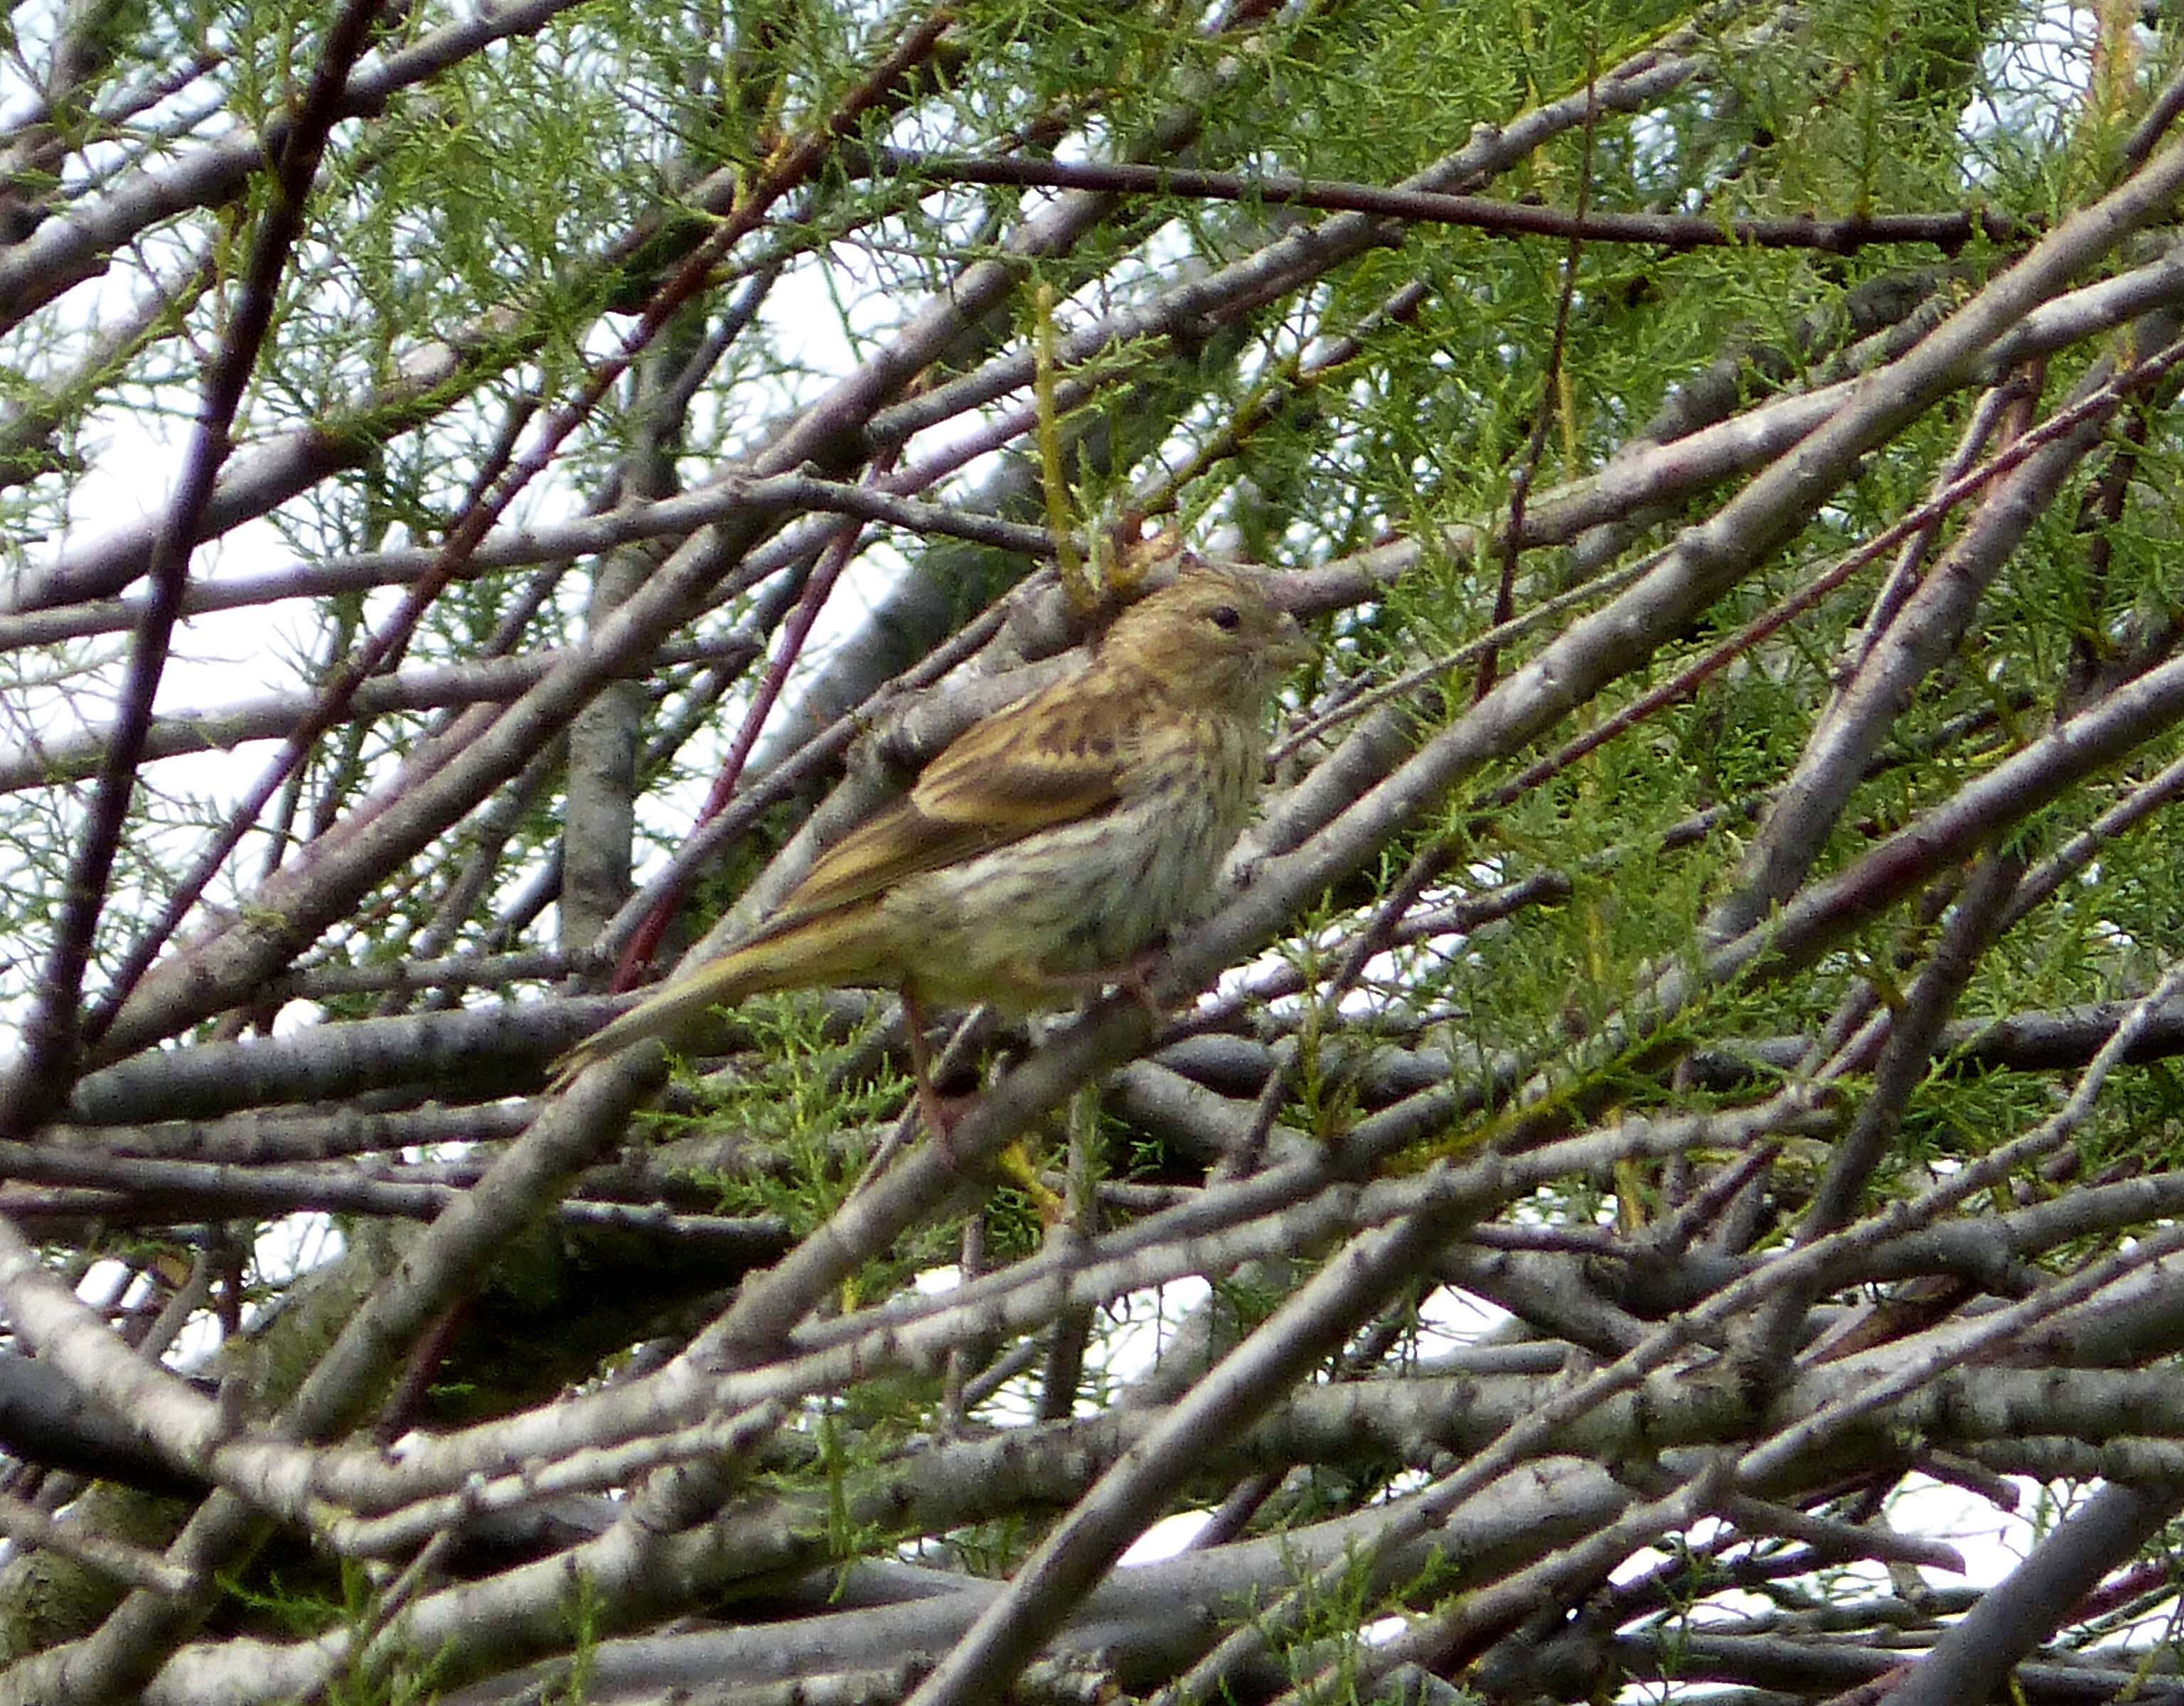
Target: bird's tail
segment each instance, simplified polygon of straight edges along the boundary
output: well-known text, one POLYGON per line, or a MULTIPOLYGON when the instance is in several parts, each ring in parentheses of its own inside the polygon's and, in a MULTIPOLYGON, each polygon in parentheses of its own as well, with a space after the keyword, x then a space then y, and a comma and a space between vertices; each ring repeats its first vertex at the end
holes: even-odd
POLYGON ((709 1008, 739 999, 744 990, 723 994, 716 980, 707 974, 718 968, 709 965, 698 973, 660 990, 571 1047, 555 1062, 549 1090, 558 1094, 587 1068, 646 1040, 671 1036, 709 1008))
POLYGON ((870 930, 856 909, 838 909, 813 917, 784 918, 722 957, 677 979, 566 1051, 555 1063, 549 1091, 558 1093, 588 1067, 639 1042, 674 1037, 713 1007, 735 1005, 751 995, 795 987, 820 987, 865 981, 871 973, 870 930))

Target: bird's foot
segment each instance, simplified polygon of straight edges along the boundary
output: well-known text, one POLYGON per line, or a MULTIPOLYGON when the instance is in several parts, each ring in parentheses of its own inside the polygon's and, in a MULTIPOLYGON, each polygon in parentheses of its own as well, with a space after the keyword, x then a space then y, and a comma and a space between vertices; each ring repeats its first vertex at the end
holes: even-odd
POLYGON ((950 1132, 975 1098, 968 1096, 944 1097, 928 1079, 921 1078, 916 1088, 916 1100, 922 1123, 933 1135, 944 1144, 950 1132))
POLYGON ((1146 1012, 1156 1029, 1167 1024, 1172 1004, 1164 1004, 1152 989, 1151 974, 1163 956, 1159 951, 1148 949, 1140 952, 1117 971, 1112 981, 1146 1012))
POLYGON ((1164 1003, 1154 990, 1150 978, 1165 957, 1159 948, 1147 948, 1120 966, 1083 973, 1025 971, 1019 975, 1025 986, 1041 988, 1058 995, 1096 997, 1112 988, 1118 989, 1139 1004, 1158 1028, 1166 1024, 1174 1003, 1164 1003))
POLYGON ((1028 1196, 1043 1226, 1049 1229, 1061 1223, 1067 1213, 1066 1201, 1044 1179, 1021 1139, 1009 1145, 998 1159, 1000 1171, 1028 1196))

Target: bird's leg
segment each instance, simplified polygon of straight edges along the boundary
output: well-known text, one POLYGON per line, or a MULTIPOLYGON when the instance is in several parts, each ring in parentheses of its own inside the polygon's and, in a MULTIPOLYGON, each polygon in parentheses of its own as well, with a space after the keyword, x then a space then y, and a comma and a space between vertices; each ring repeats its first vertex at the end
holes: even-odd
MULTIPOLYGON (((952 1120, 933 1080, 933 1060, 925 1034, 924 1016, 915 995, 906 985, 901 994, 904 1019, 916 1078, 917 1101, 922 1121, 947 1154, 952 1120)), ((1046 1185, 1023 1142, 1019 1140, 1011 1143, 996 1160, 1000 1172, 1026 1192, 1044 1224, 1050 1226, 1057 1223, 1062 1211, 1062 1199, 1046 1185)))
POLYGON ((910 986, 905 984, 900 995, 905 1028, 915 1077, 916 1098, 922 1119, 932 1135, 944 1146, 951 1123, 946 1116, 932 1074, 933 1061, 926 1037, 925 1019, 922 1006, 910 986))

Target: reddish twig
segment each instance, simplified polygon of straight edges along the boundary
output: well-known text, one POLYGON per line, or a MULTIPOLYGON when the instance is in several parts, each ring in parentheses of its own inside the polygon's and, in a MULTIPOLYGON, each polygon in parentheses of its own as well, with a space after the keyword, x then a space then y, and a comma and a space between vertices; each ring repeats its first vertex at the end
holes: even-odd
POLYGON ((1122 164, 930 155, 901 149, 872 149, 861 160, 874 173, 911 176, 933 183, 978 183, 1261 203, 1385 216, 1418 223, 1458 225, 1505 237, 1546 236, 1591 242, 1641 243, 1671 250, 1745 247, 1811 249, 1844 255, 1874 245, 1926 243, 1952 254, 1975 238, 2008 245, 2039 236, 2035 226, 1986 208, 1957 212, 1727 219, 1663 214, 1572 211, 1482 197, 1273 174, 1259 175, 1122 164))

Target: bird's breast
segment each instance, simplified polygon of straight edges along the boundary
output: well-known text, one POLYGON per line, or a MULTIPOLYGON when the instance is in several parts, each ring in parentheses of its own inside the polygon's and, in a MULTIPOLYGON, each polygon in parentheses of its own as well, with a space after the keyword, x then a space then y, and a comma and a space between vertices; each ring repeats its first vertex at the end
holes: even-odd
POLYGON ((1261 763, 1258 731, 1231 719, 1209 717, 1149 732, 1124 772, 1120 798, 1112 807, 899 884, 883 903, 905 959, 917 965, 920 990, 943 1003, 996 1000, 1026 1008, 1062 1004, 1067 996, 1037 984, 1037 977, 1072 977, 1121 968, 1160 934, 1201 912, 1213 895, 1223 860, 1247 820, 1261 763))

